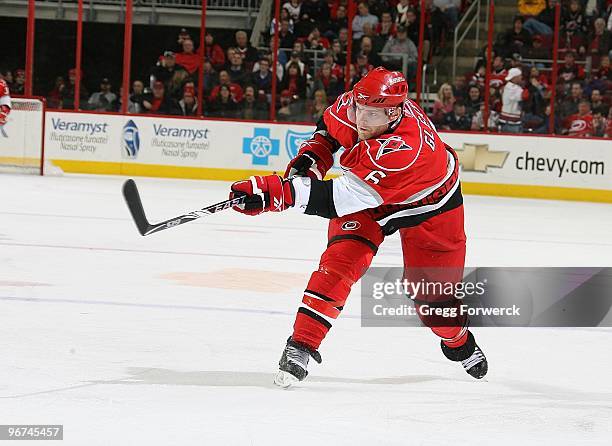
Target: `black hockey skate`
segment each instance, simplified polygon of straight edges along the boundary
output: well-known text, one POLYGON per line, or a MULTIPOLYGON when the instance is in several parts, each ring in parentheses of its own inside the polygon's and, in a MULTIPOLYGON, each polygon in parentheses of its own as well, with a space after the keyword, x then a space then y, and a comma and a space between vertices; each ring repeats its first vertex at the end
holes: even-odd
POLYGON ((442 341, 441 344, 442 351, 446 357, 452 361, 460 362, 468 374, 477 379, 481 379, 487 374, 488 368, 488 363, 484 354, 475 341, 474 337, 471 332, 468 332, 468 338, 466 342, 463 346, 456 348, 447 347, 442 341))
POLYGON ((288 387, 293 384, 304 379, 308 374, 307 367, 310 356, 318 363, 322 362, 321 356, 318 351, 313 350, 302 344, 296 342, 290 337, 284 350, 279 363, 279 370, 275 376, 274 383, 281 387, 288 387))

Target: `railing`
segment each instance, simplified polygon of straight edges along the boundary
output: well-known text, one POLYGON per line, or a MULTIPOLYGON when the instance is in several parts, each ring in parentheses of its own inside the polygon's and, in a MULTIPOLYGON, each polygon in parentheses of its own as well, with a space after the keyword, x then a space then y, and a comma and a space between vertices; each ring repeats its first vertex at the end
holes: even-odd
MULTIPOLYGON (((312 71, 311 75, 314 75, 316 71, 322 65, 324 58, 324 54, 329 50, 325 49, 320 50, 312 49, 305 49, 302 51, 306 54, 311 54, 312 66, 312 71)), ((409 55, 402 53, 382 53, 376 53, 380 58, 388 57, 402 60, 401 64, 403 73, 408 79, 408 68, 410 60, 409 55)), ((278 50, 289 54, 292 52, 292 48, 281 48, 278 50)), ((265 50, 269 51, 270 47, 257 47, 258 50, 265 50)), ((346 52, 341 53, 346 56, 346 52)))
MULTIPOLYGON (((454 30, 453 51, 453 59, 452 78, 456 78, 457 58, 457 54, 458 48, 465 39, 469 32, 471 32, 473 26, 476 24, 475 48, 478 48, 480 43, 480 26, 481 4, 482 0, 475 0, 470 6, 463 15, 454 30), (461 32, 462 25, 466 24, 465 28, 461 32)), ((487 0, 487 7, 488 5, 490 0, 487 0)), ((488 12, 488 6, 487 8, 487 14, 488 12)))
MULTIPOLYGON (((262 0, 207 0, 207 9, 220 10, 240 11, 245 10, 258 10, 262 0)), ((200 9, 202 4, 202 0, 134 0, 134 6, 157 7, 183 8, 188 9, 200 9)), ((85 0, 85 3, 94 4, 119 5, 123 6, 126 0, 85 0)), ((64 3, 77 3, 77 0, 46 0, 47 2, 64 3)))

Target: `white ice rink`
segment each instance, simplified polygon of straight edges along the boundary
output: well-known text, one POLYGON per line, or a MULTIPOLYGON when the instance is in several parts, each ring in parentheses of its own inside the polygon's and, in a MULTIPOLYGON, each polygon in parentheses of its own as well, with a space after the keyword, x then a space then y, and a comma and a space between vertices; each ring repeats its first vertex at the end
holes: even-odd
MULTIPOLYGON (((272 379, 306 282, 326 243, 326 220, 289 213, 251 218, 228 211, 148 237, 139 236, 119 192, 124 178, 79 176, 47 177, 0 175, 0 424, 64 424, 64 445, 89 446, 293 445, 556 445, 612 444, 612 331, 608 329, 474 329, 479 343, 488 356, 490 367, 486 380, 476 381, 440 354, 439 341, 425 328, 360 328, 359 293, 355 292, 321 348, 323 364, 312 363, 309 379, 289 391, 273 387, 272 379)), ((612 266, 612 205, 467 196, 468 266, 612 266)), ((163 219, 226 198, 228 183, 137 179, 150 220, 163 219)), ((386 239, 374 265, 401 266, 397 237, 386 239)))

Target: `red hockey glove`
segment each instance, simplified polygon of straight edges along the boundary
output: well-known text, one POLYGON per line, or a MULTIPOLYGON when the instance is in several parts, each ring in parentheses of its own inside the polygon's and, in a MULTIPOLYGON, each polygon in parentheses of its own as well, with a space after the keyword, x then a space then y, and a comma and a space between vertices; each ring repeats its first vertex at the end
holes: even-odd
POLYGON ((2 105, 1 107, 0 105, 0 125, 4 125, 7 121, 8 117, 9 114, 11 109, 7 106, 6 105, 2 105))
POLYGON ((247 196, 246 201, 244 205, 234 207, 233 209, 241 213, 249 215, 257 215, 267 211, 274 212, 279 212, 293 206, 295 193, 290 180, 286 180, 277 175, 269 175, 267 176, 251 176, 249 179, 236 182, 231 185, 230 199, 243 195, 247 196))
POLYGON ((284 175, 285 178, 296 176, 307 176, 316 179, 322 180, 333 164, 333 158, 332 154, 333 144, 325 137, 316 131, 312 138, 302 143, 299 151, 296 157, 292 159, 288 165, 284 175))

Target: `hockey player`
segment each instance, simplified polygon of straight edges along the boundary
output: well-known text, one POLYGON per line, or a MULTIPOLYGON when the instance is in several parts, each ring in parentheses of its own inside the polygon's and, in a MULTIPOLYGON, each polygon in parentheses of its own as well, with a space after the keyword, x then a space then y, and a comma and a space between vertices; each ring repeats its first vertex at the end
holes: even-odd
MULTIPOLYGON (((457 283, 462 279, 465 255, 465 242, 462 197, 458 176, 458 161, 455 152, 443 142, 421 108, 407 97, 408 85, 402 74, 379 67, 370 72, 326 110, 312 137, 303 143, 296 157, 291 161, 283 178, 277 175, 257 176, 232 184, 230 197, 247 194, 246 204, 234 209, 253 216, 266 211, 279 212, 291 208, 300 212, 330 219, 327 248, 320 259, 319 268, 311 275, 295 320, 293 334, 288 340, 280 361, 275 383, 283 388, 306 378, 309 357, 320 363, 321 357, 317 349, 341 312, 352 286, 365 273, 385 236, 399 230, 402 245, 406 278, 412 281, 429 280, 457 283), (345 174, 331 180, 323 180, 333 161, 333 155, 341 146, 346 149, 339 159, 345 174)), ((421 320, 441 339, 441 350, 448 359, 460 362, 470 376, 480 379, 487 373, 487 361, 468 328, 467 318, 463 316, 443 319, 421 316, 421 320)), ((441 296, 418 295, 414 301, 417 308, 425 302, 457 307, 457 299, 442 303, 441 296)))
POLYGON ((11 100, 8 85, 4 79, 0 79, 0 126, 4 125, 7 122, 8 116, 11 110, 11 100))

